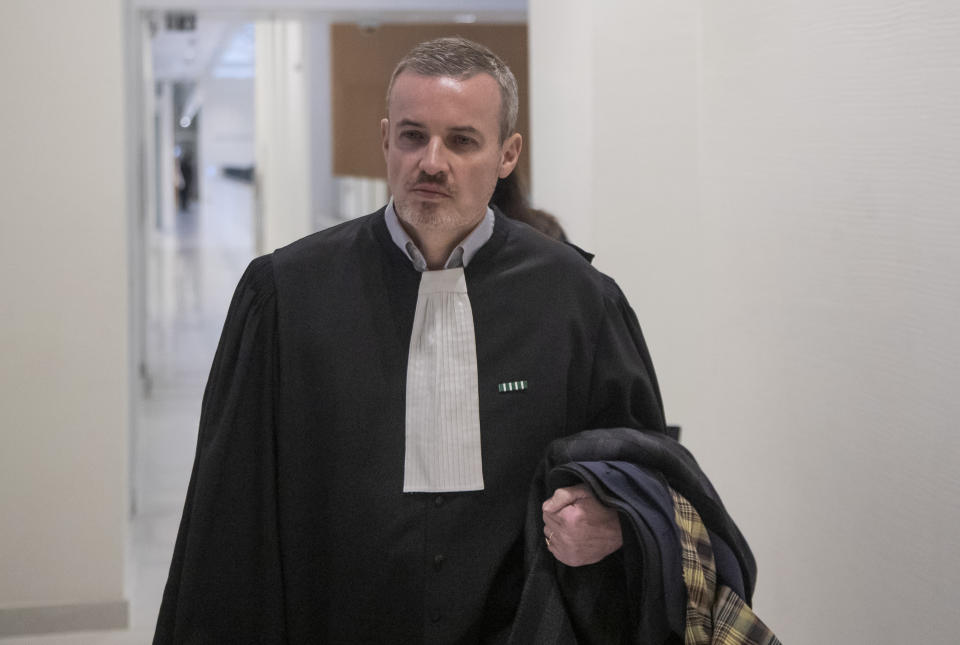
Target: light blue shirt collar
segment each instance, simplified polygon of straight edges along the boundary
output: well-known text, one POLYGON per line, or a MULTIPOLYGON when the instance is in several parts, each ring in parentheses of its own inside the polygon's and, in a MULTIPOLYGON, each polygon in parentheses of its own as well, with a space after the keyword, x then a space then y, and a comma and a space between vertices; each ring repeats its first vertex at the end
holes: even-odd
MULTIPOLYGON (((492 237, 495 219, 492 209, 488 207, 484 217, 478 225, 465 237, 451 253, 444 266, 445 270, 462 266, 466 267, 476 253, 492 237)), ((417 271, 423 272, 428 270, 425 259, 420 251, 400 223, 391 197, 385 211, 385 222, 391 237, 396 246, 401 249, 410 260, 417 271)))

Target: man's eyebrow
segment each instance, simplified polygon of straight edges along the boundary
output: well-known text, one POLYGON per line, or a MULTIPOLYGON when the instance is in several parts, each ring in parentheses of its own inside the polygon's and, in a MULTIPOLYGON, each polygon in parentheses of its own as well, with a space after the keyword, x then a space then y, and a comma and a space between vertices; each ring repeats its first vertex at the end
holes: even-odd
MULTIPOLYGON (((464 126, 454 126, 448 129, 453 132, 473 134, 478 136, 482 134, 478 129, 472 126, 466 125, 464 126)), ((425 129, 427 127, 422 123, 418 122, 408 118, 404 118, 397 123, 398 127, 412 127, 425 129)))

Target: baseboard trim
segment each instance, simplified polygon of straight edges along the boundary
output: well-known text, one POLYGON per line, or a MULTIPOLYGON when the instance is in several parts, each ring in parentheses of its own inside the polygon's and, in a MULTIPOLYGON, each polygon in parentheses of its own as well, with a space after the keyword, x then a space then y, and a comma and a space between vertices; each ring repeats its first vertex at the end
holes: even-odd
POLYGON ((77 631, 94 631, 126 629, 128 625, 129 608, 127 601, 50 606, 39 606, 6 608, 0 607, 0 638, 12 636, 77 631))

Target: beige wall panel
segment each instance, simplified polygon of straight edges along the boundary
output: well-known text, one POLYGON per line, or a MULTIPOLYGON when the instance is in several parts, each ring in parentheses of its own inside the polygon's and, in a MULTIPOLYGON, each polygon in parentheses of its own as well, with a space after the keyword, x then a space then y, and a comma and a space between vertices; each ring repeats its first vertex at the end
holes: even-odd
POLYGON ((0 3, 0 75, 6 88, 0 106, 0 255, 5 279, 0 287, 0 348, 0 636, 14 608, 122 603, 126 514, 126 438, 128 415, 128 286, 126 190, 125 184, 123 3, 119 0, 94 2, 12 0, 0 3))
POLYGON ((531 66, 534 76, 536 202, 567 218, 575 167, 582 168, 581 224, 571 229, 591 234, 597 265, 618 280, 638 314, 660 378, 668 419, 683 426, 683 438, 717 488, 757 556, 759 575, 754 607, 785 643, 895 644, 956 642, 956 581, 960 576, 960 435, 957 431, 960 346, 960 6, 955 0, 788 0, 776 3, 654 0, 584 3, 573 0, 530 0, 531 66), (567 143, 572 117, 588 121, 588 142, 567 143), (574 87, 587 88, 591 100, 565 102, 574 87), (571 58, 573 74, 560 75, 553 65, 571 58))

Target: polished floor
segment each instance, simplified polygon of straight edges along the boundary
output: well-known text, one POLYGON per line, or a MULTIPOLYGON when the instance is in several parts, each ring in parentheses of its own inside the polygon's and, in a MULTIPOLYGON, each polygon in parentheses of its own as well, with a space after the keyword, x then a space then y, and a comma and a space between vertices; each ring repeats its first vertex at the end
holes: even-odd
POLYGON ((252 256, 252 200, 249 186, 223 178, 212 186, 202 210, 195 204, 177 215, 176 225, 153 233, 148 243, 146 294, 146 371, 132 435, 132 515, 129 527, 127 579, 127 597, 130 603, 130 628, 126 630, 69 633, 0 638, 2 645, 139 645, 151 642, 193 460, 202 393, 234 285, 252 256))

